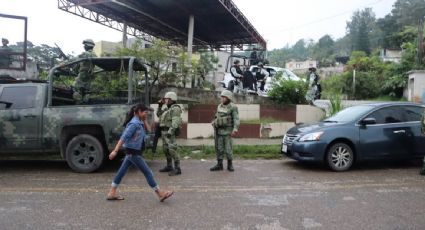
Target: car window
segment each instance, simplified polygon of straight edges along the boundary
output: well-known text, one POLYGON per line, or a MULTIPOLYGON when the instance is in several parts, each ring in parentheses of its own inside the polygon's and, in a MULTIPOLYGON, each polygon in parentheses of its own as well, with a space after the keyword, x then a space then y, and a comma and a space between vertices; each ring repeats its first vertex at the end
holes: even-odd
POLYGON ((0 97, 0 109, 21 109, 34 108, 35 106, 37 90, 37 87, 33 86, 27 86, 23 87, 4 87, 0 97))
POLYGON ((392 106, 390 107, 386 107, 378 110, 367 116, 367 118, 373 118, 376 120, 376 124, 386 124, 403 122, 405 121, 404 116, 404 111, 402 107, 398 106, 392 106))
POLYGON ((404 108, 405 120, 409 122, 420 121, 424 112, 425 108, 420 106, 405 106, 404 108))
POLYGON ((366 114, 373 109, 373 107, 368 105, 358 105, 360 106, 355 106, 349 107, 328 118, 323 121, 327 122, 342 122, 340 123, 353 121, 366 114))
POLYGON ((273 76, 277 74, 276 70, 272 69, 267 69, 267 71, 271 74, 269 75, 273 76))

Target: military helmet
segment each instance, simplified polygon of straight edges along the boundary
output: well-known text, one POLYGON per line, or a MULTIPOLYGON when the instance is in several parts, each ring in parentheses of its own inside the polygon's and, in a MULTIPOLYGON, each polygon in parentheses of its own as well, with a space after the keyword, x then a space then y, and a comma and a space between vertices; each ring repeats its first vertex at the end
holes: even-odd
POLYGON ((2 43, 4 43, 8 44, 9 42, 9 40, 5 38, 2 38, 2 43))
POLYGON ((91 39, 84 39, 82 44, 84 44, 86 46, 90 46, 94 47, 95 45, 94 41, 91 39))
POLYGON ((260 62, 256 65, 259 66, 263 66, 265 65, 261 62, 260 62))
POLYGON ((177 101, 177 94, 174 92, 167 92, 164 97, 164 98, 168 98, 172 100, 173 101, 177 101))
POLYGON ((232 92, 228 90, 224 90, 223 92, 222 90, 221 97, 225 97, 229 99, 231 101, 233 101, 233 94, 232 92))

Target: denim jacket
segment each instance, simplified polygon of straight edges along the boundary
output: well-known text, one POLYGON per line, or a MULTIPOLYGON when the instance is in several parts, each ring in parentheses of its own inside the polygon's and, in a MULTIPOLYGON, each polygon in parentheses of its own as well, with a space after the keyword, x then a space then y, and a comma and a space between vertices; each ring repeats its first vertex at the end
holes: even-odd
POLYGON ((123 147, 137 150, 141 150, 142 144, 144 141, 145 137, 145 133, 144 124, 140 121, 138 117, 134 116, 132 119, 127 125, 120 139, 124 141, 123 147))

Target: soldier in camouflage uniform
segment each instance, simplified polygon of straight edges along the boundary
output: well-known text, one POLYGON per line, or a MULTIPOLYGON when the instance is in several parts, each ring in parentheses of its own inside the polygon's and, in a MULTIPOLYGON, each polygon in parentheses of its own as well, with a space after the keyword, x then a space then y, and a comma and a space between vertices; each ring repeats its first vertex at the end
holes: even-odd
MULTIPOLYGON (((421 131, 424 136, 425 134, 425 112, 422 116, 421 123, 421 131)), ((423 165, 421 171, 420 170, 420 175, 425 175, 425 156, 423 160, 423 165)))
POLYGON ((219 171, 223 170, 223 160, 225 154, 228 161, 227 169, 232 172, 234 171, 233 162, 232 138, 237 134, 240 122, 239 118, 238 109, 235 104, 232 103, 233 97, 233 93, 225 89, 221 94, 221 102, 218 106, 214 121, 213 120, 212 124, 215 130, 215 146, 217 158, 217 164, 209 170, 212 171, 219 171))
MULTIPOLYGON (((80 63, 79 63, 77 67, 78 73, 78 77, 77 77, 74 85, 75 91, 73 95, 74 99, 79 103, 83 102, 87 102, 88 98, 86 97, 88 92, 90 91, 91 81, 93 78, 93 64, 89 61, 85 61, 80 63)), ((83 41, 85 52, 84 52, 77 57, 80 58, 89 58, 96 57, 96 55, 93 51, 93 49, 95 45, 92 39, 87 39, 83 41)))
POLYGON ((180 106, 176 104, 177 98, 176 93, 172 92, 167 92, 164 97, 159 103, 157 114, 159 121, 161 130, 161 134, 163 143, 163 149, 167 159, 167 165, 162 169, 158 171, 163 172, 168 172, 170 176, 181 175, 180 160, 179 155, 177 151, 176 136, 178 136, 182 122, 181 113, 182 115, 182 110, 180 106), (174 159, 174 169, 172 162, 174 159))

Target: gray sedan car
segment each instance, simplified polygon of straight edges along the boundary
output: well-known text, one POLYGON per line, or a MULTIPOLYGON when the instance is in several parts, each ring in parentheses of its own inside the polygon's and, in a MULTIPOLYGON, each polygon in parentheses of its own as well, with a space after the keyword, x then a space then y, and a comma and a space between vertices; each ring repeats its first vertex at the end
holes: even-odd
POLYGON ((423 157, 425 154, 425 138, 421 133, 421 119, 425 106, 415 103, 388 102, 355 106, 344 109, 335 115, 315 124, 300 124, 289 130, 284 136, 281 150, 284 155, 299 161, 321 162, 327 164, 333 171, 345 171, 351 168, 354 163, 359 161, 373 159, 410 159, 423 157))

